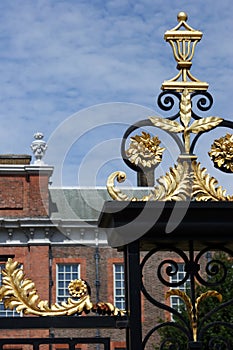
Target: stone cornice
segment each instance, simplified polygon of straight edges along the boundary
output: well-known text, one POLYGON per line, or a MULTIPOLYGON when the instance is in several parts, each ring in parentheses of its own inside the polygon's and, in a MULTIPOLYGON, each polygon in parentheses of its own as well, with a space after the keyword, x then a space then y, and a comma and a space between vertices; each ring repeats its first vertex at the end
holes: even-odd
POLYGON ((16 218, 2 218, 0 221, 0 245, 4 246, 41 245, 47 244, 54 245, 81 245, 94 246, 97 244, 101 246, 107 246, 107 239, 106 230, 98 228, 96 221, 89 222, 73 220, 61 220, 57 219, 52 221, 50 218, 37 218, 36 220, 31 218, 24 218, 20 219, 16 218))
POLYGON ((27 175, 36 174, 48 175, 49 177, 52 175, 54 168, 53 166, 49 166, 43 165, 44 166, 30 165, 18 165, 12 164, 14 165, 8 164, 0 164, 0 174, 21 174, 26 173, 27 175))

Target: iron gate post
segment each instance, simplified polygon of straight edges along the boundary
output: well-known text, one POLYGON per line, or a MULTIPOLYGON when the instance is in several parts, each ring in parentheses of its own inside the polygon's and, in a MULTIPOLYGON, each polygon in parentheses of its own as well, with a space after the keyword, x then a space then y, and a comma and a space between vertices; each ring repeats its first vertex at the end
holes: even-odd
POLYGON ((202 350, 202 342, 198 341, 193 341, 188 343, 189 349, 190 350, 194 350, 192 349, 197 350, 202 350))
POLYGON ((126 339, 127 341, 127 350, 142 350, 142 340, 141 317, 141 277, 140 260, 140 256, 139 241, 137 240, 129 244, 124 247, 125 265, 125 275, 126 297, 126 307, 128 311, 129 315, 129 326, 127 329, 126 339))

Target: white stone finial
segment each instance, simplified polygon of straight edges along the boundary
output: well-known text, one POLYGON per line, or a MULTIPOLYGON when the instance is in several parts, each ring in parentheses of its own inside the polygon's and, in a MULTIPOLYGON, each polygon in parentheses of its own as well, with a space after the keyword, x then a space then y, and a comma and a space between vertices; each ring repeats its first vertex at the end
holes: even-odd
POLYGON ((42 159, 44 156, 47 149, 47 144, 43 139, 44 135, 42 134, 44 133, 38 132, 34 134, 34 140, 31 145, 31 148, 33 152, 33 154, 35 158, 34 164, 39 165, 44 165, 44 161, 42 159))

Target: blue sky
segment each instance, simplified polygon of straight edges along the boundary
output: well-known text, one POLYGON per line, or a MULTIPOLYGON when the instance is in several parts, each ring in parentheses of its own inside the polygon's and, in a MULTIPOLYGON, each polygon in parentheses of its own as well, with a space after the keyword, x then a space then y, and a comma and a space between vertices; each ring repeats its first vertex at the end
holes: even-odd
MULTIPOLYGON (((192 73, 201 80, 209 82, 209 92, 213 94, 215 103, 209 114, 233 120, 233 101, 232 97, 233 85, 233 47, 232 43, 233 21, 233 2, 229 0, 178 0, 62 0, 9 0, 0 2, 0 116, 1 120, 0 139, 1 153, 31 153, 30 146, 35 132, 40 131, 44 133, 46 140, 52 140, 46 161, 62 172, 62 185, 79 185, 78 176, 80 165, 83 159, 92 156, 99 165, 91 165, 87 168, 83 167, 82 185, 106 184, 105 173, 121 169, 113 168, 119 165, 117 142, 128 125, 153 113, 163 115, 157 106, 156 101, 162 82, 176 75, 176 67, 170 47, 163 39, 164 32, 175 26, 177 13, 182 10, 187 12, 189 16, 188 23, 193 27, 202 31, 204 35, 202 41, 198 44, 193 62, 192 73), (110 157, 116 159, 115 164, 110 164, 110 157), (115 140, 116 146, 109 143, 110 139, 115 140), (100 173, 97 180, 92 176, 100 173), (104 151, 101 150, 100 144, 104 144, 104 151), (63 137, 70 142, 65 143, 63 137), (91 171, 92 179, 88 178, 91 171)), ((55 171, 54 185, 60 183, 55 171)))

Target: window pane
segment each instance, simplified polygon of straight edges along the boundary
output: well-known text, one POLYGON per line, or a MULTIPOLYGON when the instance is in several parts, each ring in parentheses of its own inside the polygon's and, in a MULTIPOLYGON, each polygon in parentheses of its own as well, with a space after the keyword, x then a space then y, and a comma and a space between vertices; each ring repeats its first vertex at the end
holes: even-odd
MULTIPOLYGON (((184 278, 186 275, 185 268, 185 264, 183 263, 178 263, 178 272, 172 276, 171 275, 170 282, 173 283, 177 283, 184 279, 184 278)), ((171 296, 170 299, 170 303, 171 307, 175 308, 176 310, 180 311, 183 304, 183 302, 181 298, 175 296, 171 296)), ((184 284, 177 287, 171 287, 174 289, 178 289, 182 291, 187 292, 189 289, 190 283, 190 279, 188 279, 184 284)))
POLYGON ((71 280, 79 279, 80 277, 80 264, 57 264, 57 302, 59 302, 66 301, 68 297, 70 297, 69 291, 68 290, 68 286, 71 280))
POLYGON ((124 268, 123 264, 115 264, 113 265, 114 277, 114 304, 117 308, 121 309, 125 309, 125 296, 124 277, 124 268))

